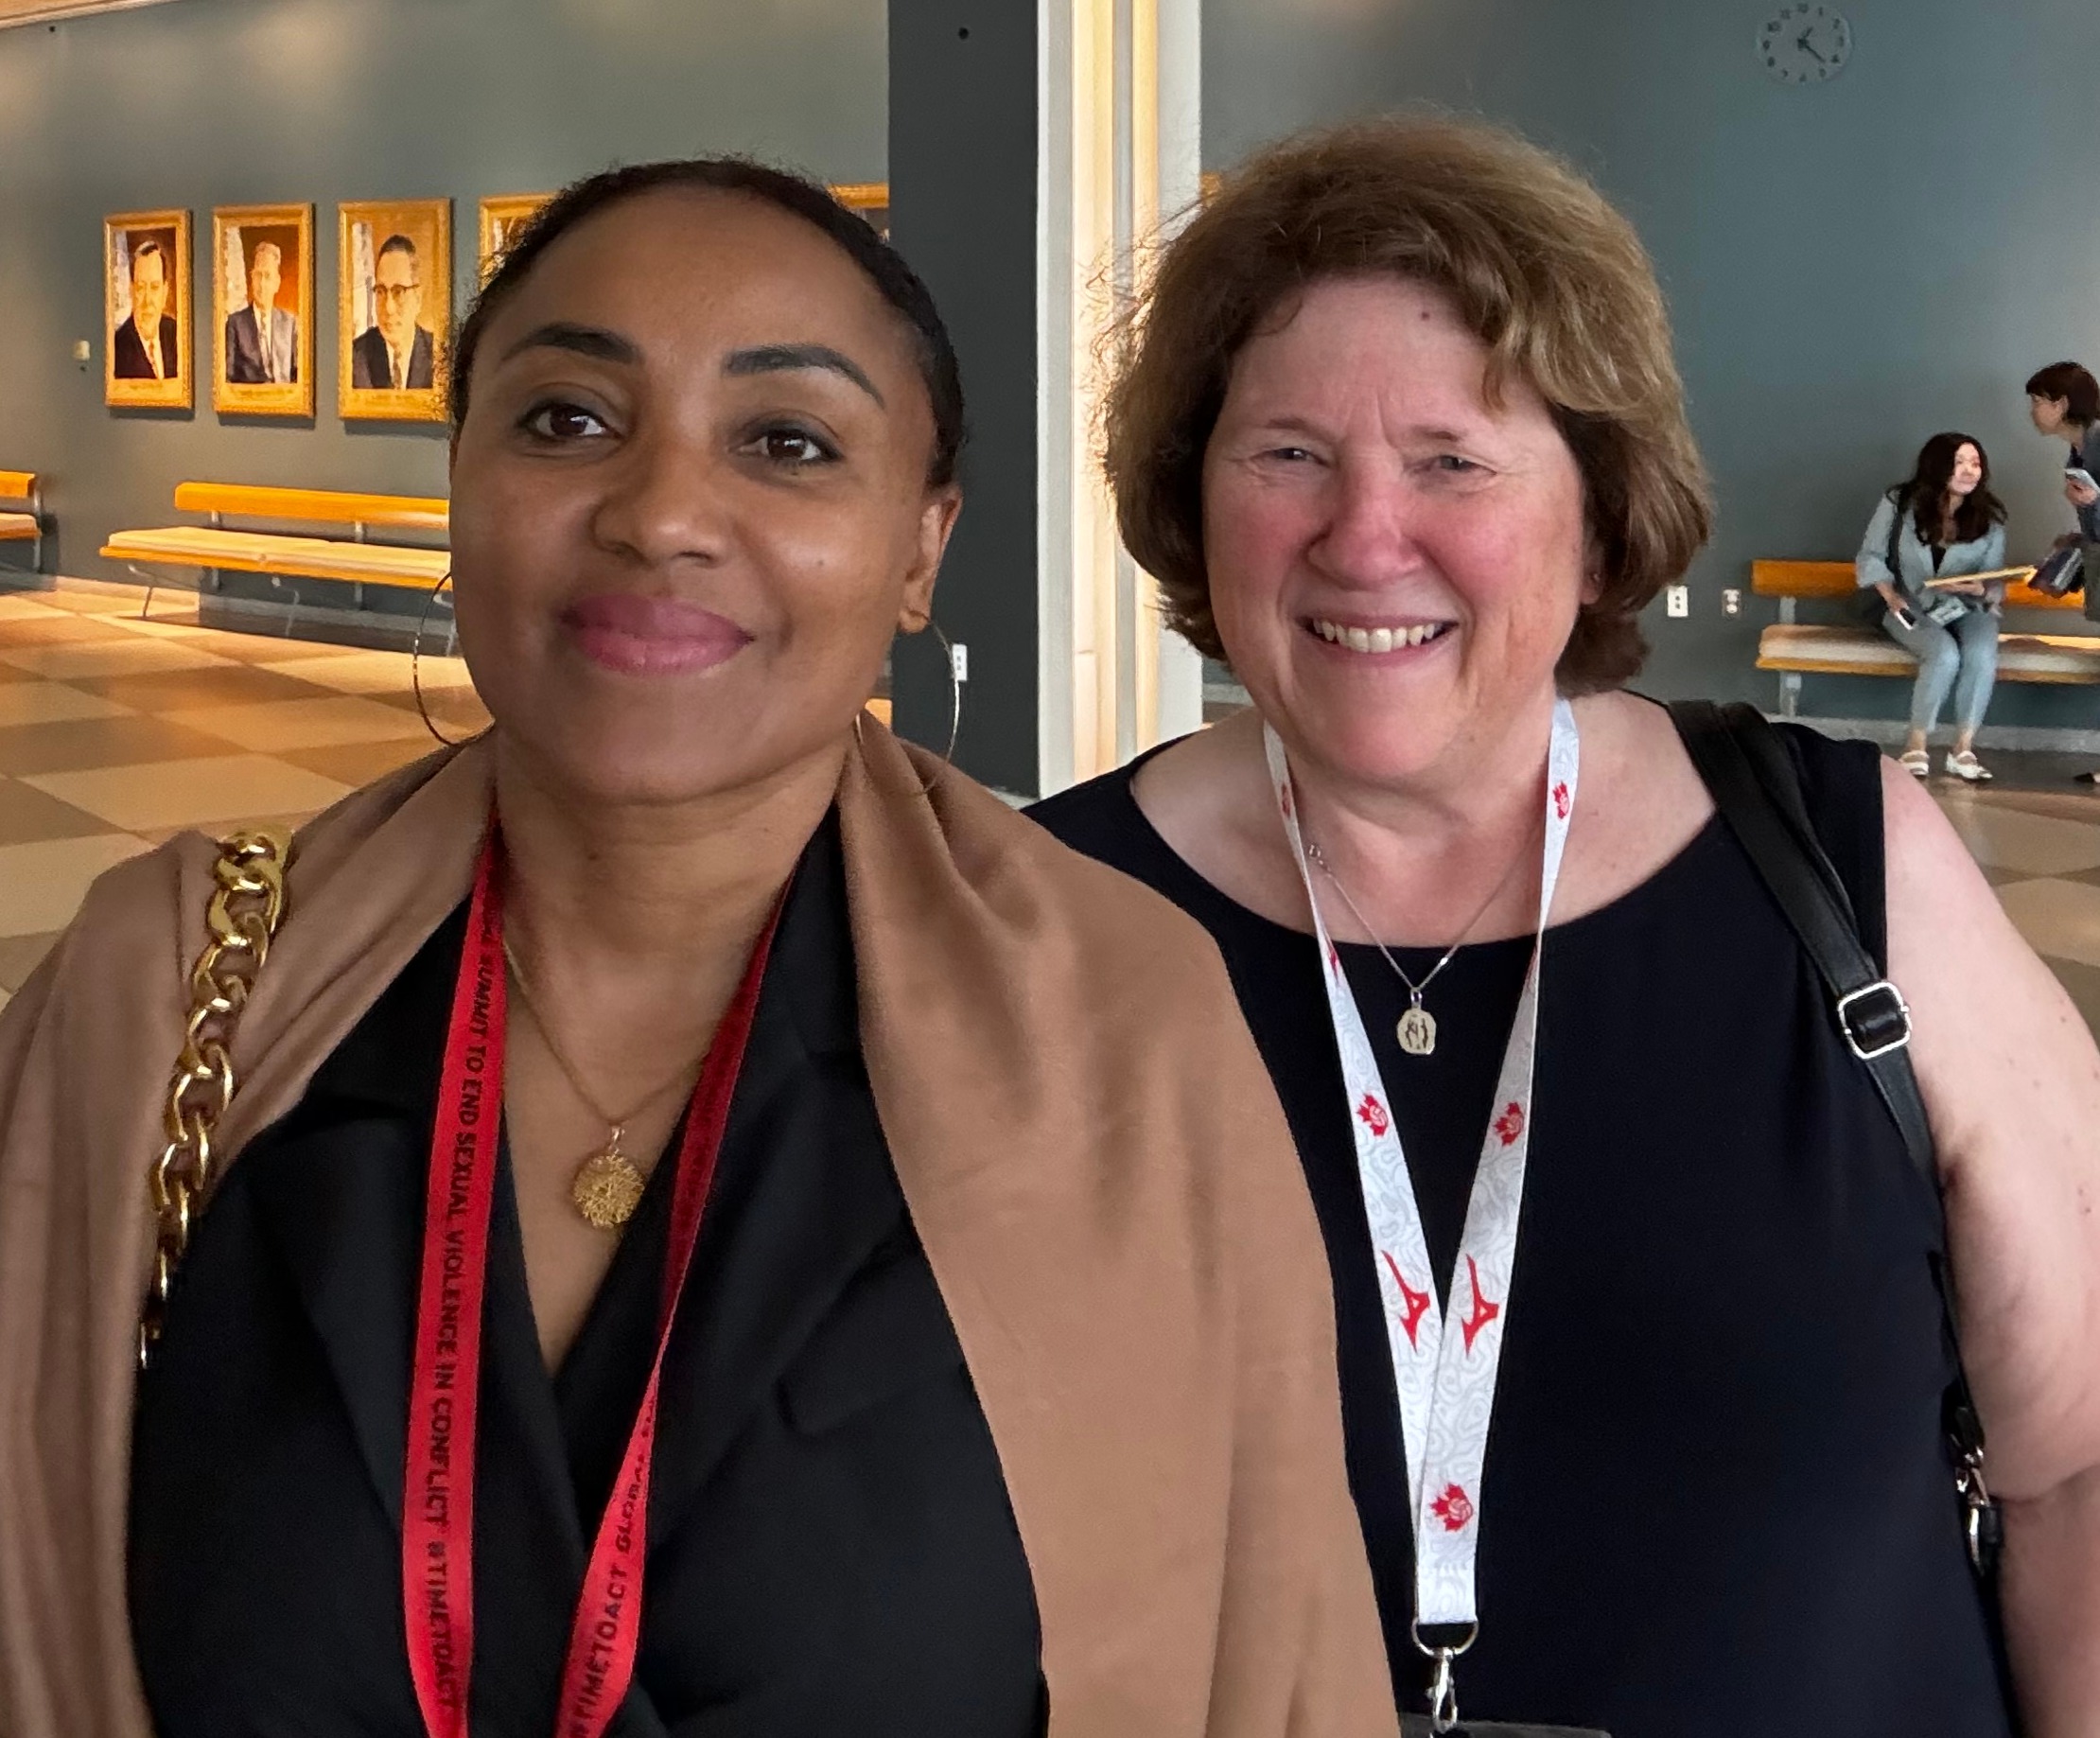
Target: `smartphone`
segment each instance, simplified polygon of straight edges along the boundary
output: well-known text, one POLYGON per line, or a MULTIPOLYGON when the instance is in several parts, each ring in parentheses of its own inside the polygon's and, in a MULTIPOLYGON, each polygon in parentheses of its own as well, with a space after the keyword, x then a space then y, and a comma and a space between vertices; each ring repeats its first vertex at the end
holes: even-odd
POLYGON ((1907 607, 1901 605, 1890 606, 1889 613, 1899 625, 1907 630, 1917 627, 1917 619, 1907 607))
POLYGON ((2090 472, 2081 467, 2067 467, 2064 472, 2067 481, 2073 482, 2090 489, 2100 490, 2100 482, 2096 482, 2090 472))

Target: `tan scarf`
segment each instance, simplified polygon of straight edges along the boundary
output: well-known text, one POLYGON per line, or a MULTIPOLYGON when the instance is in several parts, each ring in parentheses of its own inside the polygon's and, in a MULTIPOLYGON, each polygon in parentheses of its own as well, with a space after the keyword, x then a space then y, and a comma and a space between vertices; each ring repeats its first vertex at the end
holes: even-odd
MULTIPOLYGON (((866 1062, 905 1197, 955 1325, 999 1453, 1036 1588, 1055 1738, 1390 1736, 1397 1724, 1363 1548, 1344 1476, 1329 1286, 1318 1230, 1280 1110, 1213 946, 1196 924, 1134 882, 1078 856, 955 773, 920 794, 933 763, 873 727, 845 769, 839 799, 866 1062)), ((216 847, 189 834, 112 870, 0 1022, 0 1731, 11 1738, 145 1738, 149 1731, 127 1622, 125 1537, 137 1320, 153 1236, 146 1182, 202 930, 216 847)), ((240 1089, 220 1133, 228 1154, 295 1106, 313 1073, 466 892, 492 796, 491 752, 481 744, 429 759, 347 799, 301 833, 290 869, 289 914, 236 1041, 240 1089)))

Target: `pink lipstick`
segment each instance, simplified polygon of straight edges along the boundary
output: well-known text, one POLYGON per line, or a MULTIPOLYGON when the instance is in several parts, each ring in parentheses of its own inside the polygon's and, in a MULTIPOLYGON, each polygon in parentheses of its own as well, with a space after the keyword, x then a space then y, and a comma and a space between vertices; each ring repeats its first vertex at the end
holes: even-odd
POLYGON ((697 605, 673 598, 604 593, 579 601, 563 613, 562 622, 585 655, 605 670, 631 675, 687 674, 710 668, 729 659, 751 641, 752 636, 725 617, 697 605))

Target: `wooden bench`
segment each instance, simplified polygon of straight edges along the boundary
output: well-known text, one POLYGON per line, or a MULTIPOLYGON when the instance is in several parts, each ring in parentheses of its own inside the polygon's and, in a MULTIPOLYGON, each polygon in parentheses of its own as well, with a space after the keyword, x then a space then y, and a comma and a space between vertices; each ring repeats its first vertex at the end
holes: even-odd
POLYGON ((102 557, 123 563, 148 585, 143 618, 161 581, 155 569, 181 568, 261 574, 292 598, 285 630, 289 636, 300 604, 300 589, 285 583, 293 577, 349 582, 360 606, 366 586, 430 594, 449 571, 449 551, 442 547, 371 542, 367 535, 373 529, 444 534, 448 530, 448 502, 443 499, 186 482, 173 494, 176 511, 203 514, 208 523, 113 533, 100 551, 102 557), (350 529, 349 537, 236 529, 225 525, 227 518, 350 529))
MULTIPOLYGON (((1779 598, 1779 621, 1760 633, 1758 667, 1780 675, 1780 714, 1795 716, 1804 674, 1906 676, 1915 676, 1916 659, 1886 634, 1859 621, 1849 624, 1804 624, 1796 619, 1799 600, 1856 600, 1859 593, 1851 562, 1756 559, 1752 564, 1752 588, 1758 594, 1779 598)), ((2004 632, 1999 639, 1999 679, 2035 683, 2100 684, 2100 636, 2004 632)), ((2007 588, 2006 607, 2077 613, 2083 607, 2080 597, 2054 598, 2020 582, 2007 588)))
POLYGON ((44 527, 40 478, 33 472, 0 470, 0 541, 28 541, 31 545, 31 571, 42 573, 44 527))

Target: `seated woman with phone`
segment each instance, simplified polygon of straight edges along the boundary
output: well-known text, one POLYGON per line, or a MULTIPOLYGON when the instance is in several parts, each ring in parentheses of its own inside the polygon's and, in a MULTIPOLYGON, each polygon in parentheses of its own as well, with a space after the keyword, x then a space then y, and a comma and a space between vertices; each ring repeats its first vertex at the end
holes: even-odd
POLYGON ((1970 783, 1992 778, 1974 754, 1974 737, 1987 709, 1995 680, 2004 573, 2004 508, 1988 486, 1988 459, 1979 442, 1960 432, 1941 432, 1923 445, 1911 478, 1886 493, 1868 524, 1855 563, 1859 588, 1877 591, 1886 609, 1881 625, 1919 660, 1902 766, 1920 780, 1930 775, 1928 741, 1951 693, 1954 704, 1955 739, 1945 764, 1947 772, 1970 783))

